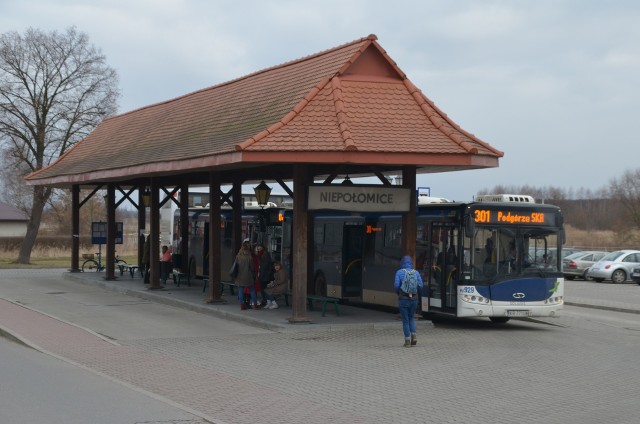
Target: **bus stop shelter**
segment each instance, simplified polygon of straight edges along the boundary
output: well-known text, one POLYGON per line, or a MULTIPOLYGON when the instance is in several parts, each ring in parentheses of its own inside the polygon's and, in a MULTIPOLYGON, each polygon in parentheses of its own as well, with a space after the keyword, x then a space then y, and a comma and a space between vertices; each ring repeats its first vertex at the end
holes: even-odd
MULTIPOLYGON (((107 209, 106 278, 115 278, 115 209, 127 199, 139 210, 139 228, 146 228, 143 194, 149 193, 151 247, 159 244, 159 207, 167 201, 176 201, 186 217, 189 186, 208 186, 210 194, 209 214, 212 228, 219 224, 221 203, 227 202, 233 207, 234 217, 241 218, 241 185, 269 181, 277 183, 294 199, 293 230, 296 240, 292 255, 292 322, 307 322, 306 297, 312 263, 312 212, 308 206, 308 190, 313 183, 330 186, 349 177, 376 177, 381 187, 390 187, 389 175, 402 175, 402 186, 416 197, 416 174, 497 167, 503 153, 458 126, 415 86, 381 46, 373 35, 217 85, 106 119, 90 134, 49 166, 25 177, 27 184, 71 189, 73 209, 71 270, 79 270, 79 209, 88 197, 81 199, 81 193, 89 191, 89 197, 100 189, 106 189, 107 209), (222 186, 232 186, 228 192, 223 192, 222 186)), ((209 244, 209 302, 219 301, 220 250, 219 234, 211 230, 209 244)), ((407 255, 415 254, 415 238, 407 236, 416 225, 416 202, 411 201, 403 213, 402 248, 407 255)), ((151 288, 159 288, 159 273, 151 267, 151 288)), ((150 253, 151 264, 159 261, 159 252, 154 247, 150 253)), ((239 245, 240 230, 234 228, 236 249, 239 245)))

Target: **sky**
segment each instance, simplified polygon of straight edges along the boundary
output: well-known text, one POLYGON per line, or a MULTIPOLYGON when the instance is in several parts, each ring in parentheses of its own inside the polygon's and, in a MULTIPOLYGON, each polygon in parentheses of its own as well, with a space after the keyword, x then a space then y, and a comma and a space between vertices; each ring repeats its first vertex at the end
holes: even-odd
POLYGON ((29 27, 62 32, 73 25, 106 55, 107 63, 118 72, 120 81, 119 114, 214 85, 376 33, 382 46, 415 85, 458 125, 504 153, 498 168, 418 175, 417 187, 430 187, 431 195, 464 202, 498 185, 548 187, 570 190, 605 188, 613 178, 620 178, 625 171, 639 168, 640 147, 636 133, 640 100, 640 2, 635 0, 473 0, 326 0, 320 1, 278 0, 0 0, 0 33, 11 31, 22 33, 29 27))

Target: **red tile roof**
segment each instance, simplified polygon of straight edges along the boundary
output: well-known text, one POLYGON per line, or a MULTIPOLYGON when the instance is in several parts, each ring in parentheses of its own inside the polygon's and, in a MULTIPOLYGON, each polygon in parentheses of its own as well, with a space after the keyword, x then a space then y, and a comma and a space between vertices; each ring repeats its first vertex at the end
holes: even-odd
POLYGON ((274 67, 222 84, 107 119, 88 136, 63 155, 57 162, 26 177, 31 184, 63 185, 210 169, 223 166, 227 169, 246 163, 293 161, 309 163, 327 162, 415 164, 421 169, 443 166, 455 169, 497 166, 502 153, 458 127, 411 83, 371 35, 344 45, 274 67))

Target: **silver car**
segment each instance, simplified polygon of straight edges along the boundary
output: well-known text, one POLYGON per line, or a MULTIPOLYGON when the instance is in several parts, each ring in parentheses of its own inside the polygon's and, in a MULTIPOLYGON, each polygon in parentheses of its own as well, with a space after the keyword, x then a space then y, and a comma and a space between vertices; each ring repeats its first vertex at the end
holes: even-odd
POLYGON ((566 279, 571 280, 578 278, 588 279, 587 273, 590 267, 594 265, 594 263, 602 259, 608 253, 601 251, 579 251, 566 256, 563 260, 563 274, 566 279))
POLYGON ((640 266, 640 251, 636 250, 620 250, 608 254, 590 268, 587 275, 596 281, 601 282, 605 280, 610 280, 614 283, 624 283, 630 276, 633 269, 640 266))

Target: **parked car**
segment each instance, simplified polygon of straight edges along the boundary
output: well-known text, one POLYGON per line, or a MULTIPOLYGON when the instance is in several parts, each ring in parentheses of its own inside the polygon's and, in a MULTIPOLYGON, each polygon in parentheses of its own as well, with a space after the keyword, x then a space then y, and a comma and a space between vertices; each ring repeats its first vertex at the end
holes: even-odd
POLYGON ((640 266, 639 268, 635 268, 632 270, 631 277, 632 280, 640 285, 640 266))
POLYGON ((587 275, 589 268, 596 262, 600 260, 607 255, 607 252, 599 251, 579 251, 566 256, 563 260, 563 274, 566 279, 571 280, 578 278, 589 279, 587 275))
POLYGON ((608 254, 590 268, 587 275, 599 283, 605 280, 610 280, 614 283, 623 283, 629 278, 633 269, 640 267, 640 251, 636 250, 620 250, 608 254))
MULTIPOLYGON (((543 256, 545 253, 544 249, 529 247, 529 261, 536 264, 541 264, 545 262, 543 256)), ((549 248, 546 252, 548 256, 546 263, 555 263, 555 260, 557 252, 557 248, 549 248)), ((569 255, 576 253, 581 252, 580 250, 572 248, 562 248, 562 259, 566 258, 569 255)))

